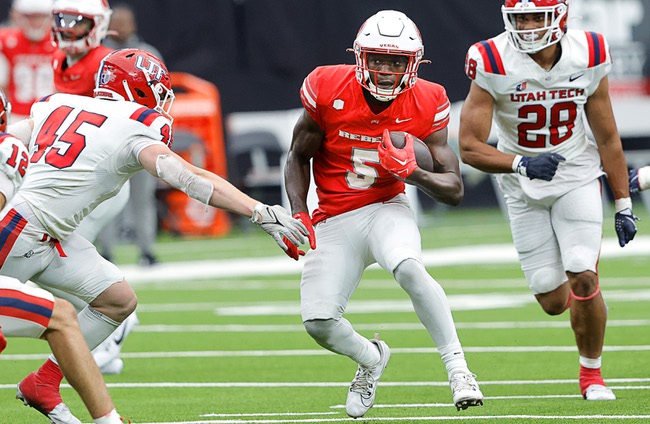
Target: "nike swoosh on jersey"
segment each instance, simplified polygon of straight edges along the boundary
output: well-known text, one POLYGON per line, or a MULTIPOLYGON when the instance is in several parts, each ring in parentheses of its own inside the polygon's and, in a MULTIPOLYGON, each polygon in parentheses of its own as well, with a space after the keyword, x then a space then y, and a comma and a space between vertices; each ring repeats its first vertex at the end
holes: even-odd
POLYGON ((409 121, 413 118, 402 119, 396 118, 395 121, 397 124, 409 121))
POLYGON ((569 81, 570 82, 572 82, 585 75, 583 74, 585 73, 581 73, 577 75, 574 75, 570 76, 569 81))

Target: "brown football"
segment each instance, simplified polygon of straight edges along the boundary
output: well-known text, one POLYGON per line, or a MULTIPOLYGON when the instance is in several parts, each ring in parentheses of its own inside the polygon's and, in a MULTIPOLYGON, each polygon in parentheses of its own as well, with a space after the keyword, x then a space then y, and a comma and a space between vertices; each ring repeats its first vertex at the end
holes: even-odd
MULTIPOLYGON (((434 166, 432 155, 427 145, 421 140, 415 136, 412 136, 414 143, 414 150, 418 166, 426 171, 433 172, 434 166)), ((394 146, 400 149, 404 147, 406 133, 401 131, 391 131, 390 134, 391 140, 394 146)))

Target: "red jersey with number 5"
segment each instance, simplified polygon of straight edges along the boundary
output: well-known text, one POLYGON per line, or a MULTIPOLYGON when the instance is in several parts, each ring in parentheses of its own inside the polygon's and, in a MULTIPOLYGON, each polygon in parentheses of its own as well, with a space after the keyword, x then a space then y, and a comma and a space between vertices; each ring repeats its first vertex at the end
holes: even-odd
POLYGON ((323 143, 313 158, 313 171, 319 202, 313 216, 314 223, 374 203, 387 201, 404 191, 404 183, 395 178, 380 165, 377 147, 384 129, 407 132, 421 139, 425 139, 433 133, 446 127, 449 121, 450 104, 443 86, 419 78, 414 88, 398 95, 387 109, 378 114, 373 113, 365 100, 361 85, 356 81, 355 66, 347 65, 318 67, 305 79, 300 91, 302 103, 309 114, 318 124, 325 134, 323 143))

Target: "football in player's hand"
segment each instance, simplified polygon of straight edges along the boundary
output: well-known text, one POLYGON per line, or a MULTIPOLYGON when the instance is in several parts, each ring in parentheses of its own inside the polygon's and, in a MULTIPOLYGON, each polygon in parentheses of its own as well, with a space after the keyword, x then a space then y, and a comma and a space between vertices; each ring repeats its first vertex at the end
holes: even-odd
MULTIPOLYGON (((412 136, 416 161, 419 167, 432 173, 434 169, 434 162, 430 151, 427 145, 421 140, 415 136, 412 136)), ((400 149, 404 147, 406 133, 401 131, 391 131, 390 134, 391 140, 394 146, 400 149)))

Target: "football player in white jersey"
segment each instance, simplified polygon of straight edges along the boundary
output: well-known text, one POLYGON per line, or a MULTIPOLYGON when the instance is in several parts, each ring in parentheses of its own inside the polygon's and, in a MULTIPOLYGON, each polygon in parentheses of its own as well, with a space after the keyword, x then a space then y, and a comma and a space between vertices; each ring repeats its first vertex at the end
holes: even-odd
POLYGON ((626 163, 610 103, 607 75, 612 65, 607 43, 601 34, 567 28, 569 2, 565 0, 506 0, 502 10, 505 32, 491 39, 473 44, 467 53, 465 70, 472 83, 461 113, 459 140, 461 157, 464 162, 480 170, 496 174, 507 205, 512 235, 528 285, 544 311, 551 315, 560 314, 570 307, 570 318, 580 357, 580 390, 586 400, 614 400, 616 395, 604 384, 600 370, 607 311, 600 291, 597 267, 601 243, 603 219, 600 176, 605 174, 616 200, 615 228, 621 248, 632 240, 637 230, 630 200, 626 163), (486 143, 494 119, 497 126, 498 143, 496 148, 486 143), (595 143, 586 136, 583 112, 593 132, 595 143))
MULTIPOLYGON (((80 223, 98 204, 114 195, 133 174, 143 169, 203 203, 246 216, 272 236, 283 249, 303 243, 309 231, 282 207, 265 205, 249 197, 218 176, 188 163, 170 150, 173 140, 169 111, 174 98, 168 71, 159 59, 143 50, 125 49, 110 53, 101 63, 93 98, 66 94, 53 94, 32 105, 32 117, 10 126, 9 132, 30 146, 30 168, 18 192, 0 214, 0 273, 24 281, 31 279, 46 289, 50 287, 73 294, 90 304, 77 315, 83 335, 91 349, 100 344, 134 310, 137 303, 136 296, 117 267, 102 257, 90 242, 74 232, 80 223)), ((42 367, 18 383, 18 398, 58 423, 52 416, 53 411, 67 409, 60 396, 59 385, 63 376, 54 357, 50 357, 42 367)))
MULTIPOLYGON (((104 384, 97 384, 103 379, 85 343, 76 318, 76 312, 70 303, 62 299, 56 298, 49 292, 22 284, 15 278, 0 276, 0 348, 0 354, 5 348, 7 343, 5 337, 18 337, 41 338, 46 340, 57 357, 68 381, 79 394, 86 405, 95 423, 110 424, 122 424, 123 422, 117 412, 104 384)), ((29 160, 27 149, 21 141, 5 132, 10 115, 11 106, 0 89, 0 210, 11 199, 22 182, 29 160)), ((63 416, 64 422, 80 423, 64 410, 58 410, 53 413, 55 417, 63 416)))

